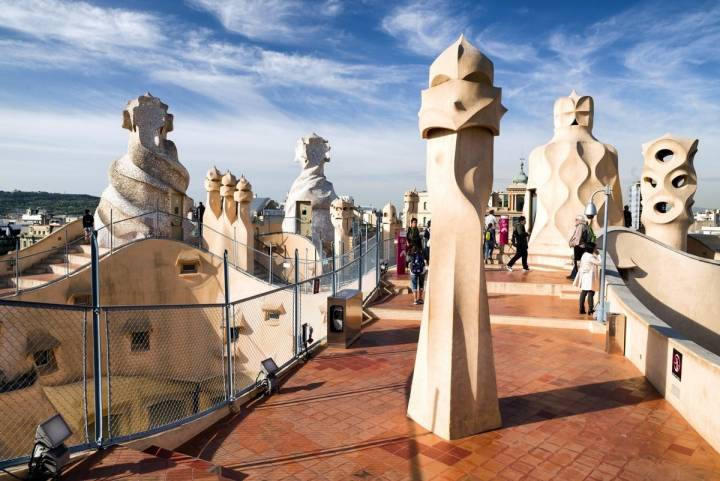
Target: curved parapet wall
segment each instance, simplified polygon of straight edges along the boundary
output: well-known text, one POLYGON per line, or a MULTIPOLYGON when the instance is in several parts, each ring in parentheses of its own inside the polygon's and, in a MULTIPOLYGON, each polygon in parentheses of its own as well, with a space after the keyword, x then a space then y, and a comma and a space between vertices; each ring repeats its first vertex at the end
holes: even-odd
MULTIPOLYGON (((643 291, 638 289, 639 267, 628 268, 628 249, 634 250, 645 239, 644 247, 652 253, 659 252, 649 244, 658 242, 638 234, 634 242, 631 236, 636 233, 621 228, 610 233, 607 286, 608 310, 610 315, 624 317, 624 333, 614 330, 624 354, 640 371, 658 391, 703 437, 715 450, 720 450, 720 356, 702 346, 704 339, 692 336, 682 331, 676 317, 662 312, 663 317, 645 305, 637 293, 643 295, 643 291), (623 244, 618 253, 617 247, 619 243, 623 244)), ((684 291, 688 293, 686 305, 710 300, 713 295, 712 286, 702 287, 695 283, 683 285, 684 291)), ((671 252, 665 259, 666 267, 676 273, 687 265, 681 260, 676 268, 672 261, 679 261, 672 253, 677 251, 661 246, 671 252)), ((666 281, 682 287, 683 280, 671 274, 666 281)), ((708 262, 685 254, 689 261, 708 262)), ((650 269, 648 277, 656 277, 657 269, 650 269)), ((644 260, 646 256, 635 256, 636 261, 644 260)), ((675 301, 672 295, 667 295, 669 302, 675 301)), ((720 269, 720 264, 715 263, 715 269, 720 269)))
POLYGON ((609 231, 608 244, 608 252, 620 272, 627 287, 638 300, 655 315, 684 336, 716 354, 720 354, 720 274, 720 262, 698 257, 670 247, 652 238, 632 230, 617 228, 609 231))

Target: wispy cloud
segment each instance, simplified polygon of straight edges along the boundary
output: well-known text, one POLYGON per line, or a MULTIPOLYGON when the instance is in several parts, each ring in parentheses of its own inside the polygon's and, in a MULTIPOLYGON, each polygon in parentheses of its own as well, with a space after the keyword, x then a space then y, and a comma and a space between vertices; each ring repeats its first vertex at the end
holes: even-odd
POLYGON ((188 4, 198 9, 208 11, 218 19, 225 29, 242 35, 250 39, 281 43, 294 42, 318 32, 322 29, 322 25, 318 22, 318 18, 335 16, 342 12, 342 3, 338 0, 328 0, 321 2, 316 2, 300 0, 188 0, 188 4))
POLYGON ((116 8, 98 7, 85 2, 65 2, 57 0, 25 0, 21 2, 10 0, 0 0, 0 26, 46 40, 59 40, 81 46, 88 50, 102 50, 113 46, 136 47, 157 44, 163 41, 163 24, 151 13, 116 8))
POLYGON ((445 48, 462 33, 470 34, 466 15, 454 15, 450 2, 436 2, 425 0, 416 0, 403 5, 392 10, 387 16, 382 19, 381 26, 385 32, 401 41, 404 47, 415 53, 425 56, 435 56, 445 48))

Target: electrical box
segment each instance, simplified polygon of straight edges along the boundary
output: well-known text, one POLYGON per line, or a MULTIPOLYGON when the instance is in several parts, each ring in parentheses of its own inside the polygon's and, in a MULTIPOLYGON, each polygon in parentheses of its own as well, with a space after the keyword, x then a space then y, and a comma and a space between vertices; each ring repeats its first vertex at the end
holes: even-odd
POLYGON ((330 346, 347 348, 360 336, 362 324, 362 291, 353 289, 346 289, 338 292, 333 296, 328 297, 327 302, 327 342, 330 346))

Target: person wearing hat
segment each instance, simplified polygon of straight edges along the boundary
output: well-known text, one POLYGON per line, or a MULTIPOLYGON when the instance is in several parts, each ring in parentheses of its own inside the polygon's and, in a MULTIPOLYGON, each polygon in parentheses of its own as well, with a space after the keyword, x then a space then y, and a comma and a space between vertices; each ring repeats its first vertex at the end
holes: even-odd
POLYGON ((578 268, 578 263, 585 252, 585 248, 587 236, 587 223, 583 214, 578 214, 575 219, 575 229, 569 241, 569 246, 573 248, 573 268, 571 274, 566 278, 574 280, 577 274, 578 268))
POLYGON ((598 288, 598 267, 602 264, 595 244, 591 242, 587 242, 584 247, 576 277, 573 282, 573 285, 580 288, 579 307, 579 314, 588 314, 592 315, 594 312, 594 295, 598 288), (585 302, 587 298, 587 311, 585 308, 585 302))

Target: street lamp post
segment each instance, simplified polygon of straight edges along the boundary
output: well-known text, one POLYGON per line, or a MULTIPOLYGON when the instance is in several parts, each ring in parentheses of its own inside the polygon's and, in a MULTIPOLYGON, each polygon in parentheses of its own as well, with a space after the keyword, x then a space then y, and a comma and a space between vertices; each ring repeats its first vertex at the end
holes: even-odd
POLYGON ((612 194, 609 184, 602 189, 597 191, 592 194, 585 208, 585 215, 591 219, 597 215, 597 209, 593 202, 594 196, 599 193, 604 193, 606 197, 604 213, 603 238, 601 271, 600 286, 600 297, 598 319, 605 324, 607 321, 606 302, 605 298, 606 292, 605 280, 606 274, 607 241, 608 235, 608 217, 610 198, 612 194))

